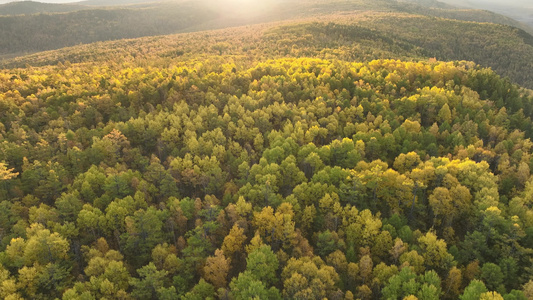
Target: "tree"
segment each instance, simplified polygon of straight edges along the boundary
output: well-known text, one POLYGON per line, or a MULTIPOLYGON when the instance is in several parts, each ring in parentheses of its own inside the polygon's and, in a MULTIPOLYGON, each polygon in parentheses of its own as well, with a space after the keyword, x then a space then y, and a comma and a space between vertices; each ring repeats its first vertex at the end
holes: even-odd
POLYGON ((371 299, 372 295, 372 290, 365 284, 362 285, 357 287, 357 296, 361 299, 371 299))
POLYGON ((394 161, 393 166, 399 173, 403 174, 417 167, 421 162, 421 160, 419 156, 416 152, 410 152, 406 154, 402 153, 396 157, 394 161))
POLYGON ((400 273, 391 277, 387 284, 382 290, 383 297, 386 299, 399 299, 407 296, 416 294, 420 284, 416 281, 416 274, 409 268, 403 268, 400 273))
POLYGON ((86 284, 86 288, 88 291, 92 291, 92 295, 98 298, 107 297, 115 297, 119 298, 124 295, 125 295, 130 285, 130 275, 123 262, 123 256, 117 251, 113 250, 109 250, 109 247, 105 239, 101 238, 96 242, 96 247, 87 250, 86 255, 89 258, 87 266, 85 269, 85 274, 89 276, 89 280, 86 284))
POLYGON ((253 275, 248 271, 244 271, 246 272, 241 273, 236 277, 234 277, 230 284, 231 293, 232 297, 236 300, 255 299, 281 299, 281 296, 279 292, 275 287, 267 288, 263 282, 259 280, 253 275))
POLYGON ((149 260, 152 249, 163 240, 163 221, 165 218, 165 212, 156 210, 154 207, 150 207, 146 210, 141 209, 136 211, 132 217, 128 216, 125 220, 126 226, 126 233, 122 234, 120 238, 121 244, 130 262, 136 265, 144 264, 149 260))
POLYGON ((363 210, 357 214, 352 222, 344 222, 345 230, 347 238, 345 239, 348 241, 353 241, 355 247, 369 247, 375 245, 376 238, 379 236, 382 225, 381 219, 373 215, 370 210, 363 210))
POLYGON ((447 298, 451 299, 455 299, 459 296, 460 290, 462 283, 462 275, 461 270, 454 266, 449 270, 448 275, 444 283, 444 296, 447 298))
POLYGON ((225 287, 227 282, 227 277, 230 267, 230 259, 226 258, 222 250, 215 250, 215 255, 207 258, 204 268, 203 267, 204 277, 208 283, 209 281, 216 289, 225 287))
POLYGON ((419 254, 416 250, 411 250, 411 251, 403 253, 400 257, 400 262, 402 266, 407 266, 412 267, 413 271, 418 274, 422 273, 426 270, 425 265, 425 260, 423 256, 419 254))
POLYGON ((215 296, 215 290, 212 285, 208 283, 202 278, 189 292, 185 294, 182 299, 187 300, 204 300, 202 299, 210 300, 215 299, 214 294, 215 296))
POLYGON ((16 280, 12 278, 10 278, 9 273, 9 271, 4 269, 3 269, 0 264, 0 296, 4 299, 17 300, 23 298, 17 292, 16 280))
POLYGON ((18 176, 19 174, 18 172, 14 172, 14 168, 8 169, 5 163, 6 162, 0 162, 0 181, 5 181, 9 180, 18 176))
POLYGON ((478 300, 483 293, 487 292, 487 289, 484 283, 478 280, 474 279, 469 284, 465 289, 463 293, 459 298, 459 299, 464 300, 478 300))
POLYGON ((328 230, 318 233, 317 243, 317 247, 316 251, 321 257, 325 257, 337 249, 338 249, 338 244, 337 246, 338 238, 336 232, 332 232, 328 230))
POLYGON ((20 238, 12 240, 10 245, 7 247, 6 252, 14 260, 20 259, 19 255, 22 255, 23 261, 26 266, 31 266, 36 263, 41 265, 45 265, 49 263, 54 263, 68 259, 69 244, 67 240, 62 237, 57 233, 51 233, 50 230, 46 229, 40 224, 32 224, 27 230, 28 239, 26 240, 20 238), (19 253, 20 249, 23 253, 19 253))
POLYGON ((138 299, 158 299, 160 293, 165 293, 166 287, 164 287, 168 284, 168 280, 166 277, 168 273, 164 270, 157 270, 156 266, 152 263, 149 264, 137 270, 140 278, 132 278, 130 283, 133 288, 132 292, 132 296, 138 299))
POLYGON ((0 161, 0 185, 2 188, 0 192, 0 199, 7 199, 8 194, 10 189, 9 186, 9 181, 14 178, 16 178, 19 174, 18 172, 14 172, 15 169, 13 168, 8 169, 6 164, 4 162, 0 161))
POLYGON ((83 207, 83 202, 79 198, 79 193, 76 191, 72 193, 64 193, 55 201, 55 205, 63 220, 68 221, 75 221, 79 213, 83 207))
POLYGON ((504 299, 499 293, 495 292, 488 292, 481 294, 479 299, 482 300, 504 300, 504 299))
POLYGON ((426 266, 431 269, 447 269, 453 258, 447 251, 447 246, 445 241, 441 239, 437 239, 437 236, 432 232, 427 232, 426 235, 420 237, 418 240, 424 260, 426 266))
POLYGON ((260 234, 268 243, 270 243, 273 249, 277 249, 281 246, 285 249, 292 247, 296 237, 295 230, 295 223, 293 220, 294 213, 292 209, 292 205, 288 203, 284 203, 279 206, 275 213, 273 209, 269 206, 262 209, 262 211, 258 213, 254 213, 254 219, 253 223, 260 234))
POLYGON ((79 213, 77 217, 77 222, 78 228, 84 228, 91 233, 93 240, 96 240, 100 235, 100 233, 104 226, 105 222, 105 217, 102 212, 98 209, 89 204, 84 204, 82 209, 79 213))
POLYGON ((237 224, 234 224, 229 233, 224 239, 222 246, 222 250, 225 256, 231 258, 234 254, 242 251, 246 237, 244 234, 244 230, 237 224))
POLYGON ((486 286, 490 290, 500 290, 504 289, 502 285, 504 278, 504 276, 499 266, 493 263, 485 263, 481 269, 481 276, 486 286))
POLYGON ((407 245, 403 242, 401 238, 396 238, 394 242, 394 246, 392 248, 389 252, 391 255, 395 263, 397 263, 400 256, 408 249, 407 245))
POLYGON ((412 295, 420 299, 440 299, 441 289, 441 282, 439 277, 435 271, 428 271, 418 276, 408 267, 404 267, 398 274, 391 277, 387 285, 383 288, 382 292, 385 299, 397 299, 406 297, 412 295))
POLYGON ((511 257, 505 257, 507 258, 502 258, 498 264, 502 272, 504 278, 503 283, 508 289, 509 290, 513 288, 517 288, 520 281, 518 278, 518 271, 519 273, 518 265, 515 259, 511 257))
POLYGON ((183 297, 184 300, 206 300, 215 299, 214 297, 215 291, 213 286, 205 281, 204 279, 200 279, 200 281, 194 286, 192 290, 186 293, 183 297))
POLYGON ((279 266, 279 262, 277 257, 268 245, 263 245, 251 252, 249 254, 246 260, 247 263, 246 270, 258 280, 262 282, 267 286, 278 282, 277 273, 279 266))
POLYGON ((445 103, 441 108, 439 111, 438 115, 439 121, 443 123, 446 122, 451 123, 452 120, 451 119, 452 115, 449 107, 447 103, 445 103))
POLYGON ((327 296, 334 292, 339 277, 333 267, 325 265, 323 261, 318 257, 311 258, 307 257, 303 257, 298 259, 290 258, 282 272, 282 277, 284 287, 283 294, 284 297, 294 299, 305 299, 329 297, 327 296))
POLYGON ((373 263, 371 258, 370 255, 365 255, 360 259, 359 264, 360 277, 361 277, 363 283, 365 283, 370 282, 371 276, 372 275, 373 263))
POLYGON ((524 294, 529 300, 533 295, 533 280, 529 280, 525 285, 524 283, 523 290, 524 294))
POLYGON ((175 179, 171 175, 169 171, 165 169, 163 165, 161 165, 160 160, 154 156, 152 156, 151 163, 148 167, 145 173, 144 178, 149 182, 155 185, 158 189, 158 196, 157 194, 159 200, 166 199, 170 197, 178 197, 179 195, 178 188, 175 179))

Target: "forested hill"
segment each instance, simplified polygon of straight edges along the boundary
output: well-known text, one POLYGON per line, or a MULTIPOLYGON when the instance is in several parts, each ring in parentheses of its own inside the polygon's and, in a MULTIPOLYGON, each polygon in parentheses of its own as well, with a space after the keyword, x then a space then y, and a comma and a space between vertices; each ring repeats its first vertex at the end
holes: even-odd
POLYGON ((18 1, 0 5, 0 15, 20 15, 29 14, 46 13, 50 13, 69 12, 76 11, 88 8, 84 6, 75 4, 64 4, 44 3, 32 1, 18 1))
POLYGON ((217 14, 205 6, 192 3, 185 4, 170 4, 139 9, 126 8, 86 9, 68 13, 9 16, 0 16, 0 54, 7 54, 42 51, 61 48, 63 47, 100 41, 175 33, 197 25, 217 17, 217 14))
POLYGON ((111 40, 222 28, 293 19, 303 18, 342 12, 367 11, 392 12, 403 12, 411 14, 480 22, 488 22, 513 26, 533 34, 532 29, 506 17, 484 11, 456 9, 446 6, 420 3, 400 2, 393 0, 335 0, 331 1, 317 0, 268 0, 255 3, 243 0, 175 0, 169 1, 140 3, 127 1, 128 5, 98 6, 98 2, 82 2, 80 3, 97 6, 56 4, 50 4, 28 1, 0 5, 0 15, 7 14, 0 18, 0 57, 5 57, 61 48, 86 43, 111 40))
MULTIPOLYGON (((0 71, 0 238, 0 296, 5 299, 254 299, 459 299, 527 299, 533 295, 533 227, 531 153, 533 99, 492 71, 467 62, 403 62, 396 60, 379 60, 363 63, 334 59, 298 58, 263 60, 245 55, 189 55, 189 59, 169 57, 163 60, 101 61, 0 71)), ((231 45, 219 46, 215 50, 231 54, 231 45)))
POLYGON ((492 11, 501 14, 512 17, 513 19, 521 21, 530 26, 533 26, 533 3, 528 0, 517 0, 503 1, 485 0, 471 0, 467 1, 453 0, 441 0, 444 2, 460 7, 483 9, 492 11))
MULTIPOLYGON (((161 59, 177 56, 186 59, 197 53, 243 55, 267 58, 272 58, 309 56, 327 58, 335 57, 344 60, 366 61, 383 58, 398 58, 406 60, 426 60, 433 57, 439 60, 468 60, 493 69, 502 76, 508 76, 514 82, 533 89, 533 37, 522 30, 510 26, 487 23, 470 22, 402 13, 390 13, 369 11, 319 16, 298 21, 289 21, 203 32, 102 43, 79 46, 58 51, 45 52, 16 59, 6 60, 0 64, 5 67, 23 67, 28 64, 35 66, 67 61, 76 62, 103 60, 161 59)), ((1 40, 0 44, 10 42, 1 40)))

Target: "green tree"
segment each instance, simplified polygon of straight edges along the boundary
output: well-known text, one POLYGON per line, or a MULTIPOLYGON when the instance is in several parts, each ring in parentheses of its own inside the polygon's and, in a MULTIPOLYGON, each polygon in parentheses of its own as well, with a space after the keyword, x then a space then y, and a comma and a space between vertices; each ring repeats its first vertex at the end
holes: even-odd
POLYGON ((246 262, 246 270, 253 276, 267 286, 274 284, 278 281, 277 273, 279 267, 279 263, 278 259, 274 253, 268 245, 263 245, 249 253, 246 262))
POLYGON ((140 278, 131 278, 130 283, 133 288, 132 292, 132 296, 137 299, 158 299, 160 294, 166 294, 168 288, 164 287, 168 284, 168 280, 166 277, 168 273, 164 270, 157 270, 156 266, 152 263, 149 264, 137 270, 140 278))
POLYGON ((231 294, 232 297, 237 300, 252 299, 281 299, 281 296, 278 290, 274 287, 268 289, 262 281, 258 279, 248 271, 240 273, 237 277, 234 277, 230 284, 231 294))
POLYGON ((135 265, 139 265, 145 263, 149 260, 152 250, 157 244, 161 243, 164 237, 163 228, 163 221, 165 218, 165 211, 159 211, 153 207, 150 207, 146 210, 137 210, 132 217, 126 217, 126 232, 120 236, 120 240, 124 251, 127 255, 128 261, 135 265))
POLYGON ((488 291, 484 283, 478 280, 472 280, 469 284, 465 289, 463 293, 459 298, 462 300, 476 300, 480 299, 481 294, 482 294, 488 291))

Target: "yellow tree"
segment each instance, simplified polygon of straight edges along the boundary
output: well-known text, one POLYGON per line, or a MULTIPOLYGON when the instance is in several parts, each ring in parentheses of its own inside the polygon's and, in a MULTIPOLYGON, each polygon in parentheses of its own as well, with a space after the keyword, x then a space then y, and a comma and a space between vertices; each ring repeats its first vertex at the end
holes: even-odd
POLYGON ((3 181, 11 179, 16 177, 20 174, 18 172, 14 172, 14 168, 8 169, 5 163, 1 162, 0 163, 0 181, 3 181))
POLYGON ((421 163, 421 160, 419 156, 416 152, 410 152, 406 154, 400 154, 395 160, 393 164, 394 169, 403 174, 406 173, 416 167, 421 163))
POLYGON ((323 299, 335 291, 335 286, 339 280, 339 276, 334 268, 325 264, 320 257, 308 258, 310 257, 303 257, 298 259, 292 258, 288 261, 286 266, 282 272, 282 277, 284 289, 283 294, 285 298, 294 299, 323 299))
POLYGON ((387 169, 381 176, 381 188, 376 192, 380 200, 384 200, 392 214, 396 213, 400 215, 403 211, 403 208, 409 206, 414 185, 413 181, 410 178, 391 169, 387 169))
POLYGON ((424 258, 425 265, 430 269, 446 269, 448 265, 454 258, 447 252, 447 246, 445 241, 437 238, 436 234, 430 231, 425 235, 418 238, 419 245, 422 251, 422 255, 424 258))
POLYGON ((288 203, 282 203, 277 209, 275 213, 271 207, 266 207, 260 212, 254 213, 254 219, 253 223, 260 235, 264 238, 266 242, 271 243, 273 249, 278 249, 280 245, 285 248, 292 247, 296 242, 295 223, 293 219, 294 217, 294 213, 292 209, 292 205, 288 203))
POLYGON ((215 251, 215 255, 207 258, 204 268, 203 268, 205 280, 209 282, 218 289, 226 286, 227 282, 227 275, 229 271, 230 265, 230 259, 226 258, 222 250, 218 249, 215 251))
POLYGON ((395 263, 397 263, 400 256, 408 249, 408 245, 405 244, 401 239, 402 238, 396 238, 394 242, 394 244, 392 248, 389 252, 391 255, 395 263))
POLYGON ((481 294, 479 299, 482 300, 504 300, 504 298, 497 292, 487 292, 482 294, 481 294))
POLYGON ((429 197, 429 203, 433 211, 435 219, 435 223, 439 223, 440 226, 440 218, 453 210, 452 198, 448 189, 443 187, 437 187, 429 197))
POLYGON ((228 235, 225 237, 221 248, 225 256, 231 258, 235 253, 243 250, 243 245, 246 239, 246 235, 244 234, 244 230, 239 225, 235 224, 231 229, 228 235))
POLYGON ((12 168, 8 169, 6 164, 2 162, 0 162, 0 199, 2 199, 2 196, 9 191, 8 183, 8 180, 12 179, 18 176, 19 174, 18 172, 14 172, 14 168, 12 168))
POLYGON ((10 259, 17 260, 21 258, 26 266, 30 266, 36 263, 43 265, 50 263, 54 263, 68 258, 69 242, 57 233, 52 233, 41 224, 32 224, 27 230, 28 239, 26 240, 20 238, 12 240, 6 251, 10 259))
POLYGON ((250 244, 245 247, 245 249, 248 254, 259 248, 264 245, 263 241, 259 232, 260 231, 256 231, 254 237, 251 239, 250 244))
POLYGON ((460 290, 462 282, 462 275, 461 270, 454 266, 450 270, 446 279, 444 283, 444 297, 451 299, 457 299, 460 292, 460 290))
POLYGON ((370 255, 365 255, 360 259, 359 263, 359 267, 360 275, 363 283, 366 283, 370 281, 372 273, 373 265, 372 259, 371 259, 370 255))
POLYGON ((5 270, 0 264, 0 297, 2 297, 2 299, 10 300, 14 300, 23 299, 17 292, 17 286, 15 278, 11 278, 8 270, 5 270))

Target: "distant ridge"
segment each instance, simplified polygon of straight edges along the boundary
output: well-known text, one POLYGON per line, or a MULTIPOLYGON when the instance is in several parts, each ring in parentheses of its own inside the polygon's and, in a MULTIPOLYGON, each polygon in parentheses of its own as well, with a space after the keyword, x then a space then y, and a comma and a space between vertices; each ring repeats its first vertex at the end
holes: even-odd
POLYGON ((167 0, 117 0, 85 0, 87 1, 83 1, 77 2, 77 4, 89 6, 121 6, 123 5, 142 4, 160 2, 183 2, 187 0, 175 0, 171 1, 167 0))
POLYGON ((9 15, 28 15, 42 13, 61 13, 77 11, 90 8, 84 5, 76 4, 67 4, 45 3, 33 1, 18 1, 0 5, 0 15, 6 16, 9 15))

